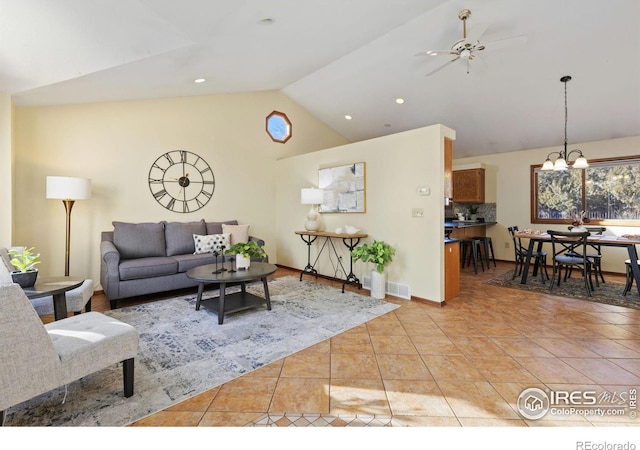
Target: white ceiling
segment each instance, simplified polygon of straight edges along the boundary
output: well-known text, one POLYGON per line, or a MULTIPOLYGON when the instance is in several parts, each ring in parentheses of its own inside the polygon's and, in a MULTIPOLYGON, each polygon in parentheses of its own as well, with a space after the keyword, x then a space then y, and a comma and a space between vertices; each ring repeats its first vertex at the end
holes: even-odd
POLYGON ((568 143, 640 135, 640 1, 627 0, 187 0, 0 0, 0 91, 11 95, 17 105, 44 105, 271 90, 280 90, 352 142, 438 123, 444 124, 458 131, 453 156, 459 157, 562 145, 564 129, 564 86, 559 80, 564 74, 574 77, 568 84, 568 143), (480 61, 472 61, 469 75, 461 60, 428 77, 424 75, 448 60, 444 57, 414 56, 422 51, 447 49, 462 36, 462 24, 457 15, 465 7, 473 11, 467 28, 489 24, 480 42, 487 46, 480 61), (527 34, 527 44, 491 51, 491 40, 527 34), (208 79, 204 84, 192 83, 199 76, 208 79), (407 100, 402 106, 395 103, 397 96, 407 100), (266 17, 274 20, 270 26, 261 22, 266 17))

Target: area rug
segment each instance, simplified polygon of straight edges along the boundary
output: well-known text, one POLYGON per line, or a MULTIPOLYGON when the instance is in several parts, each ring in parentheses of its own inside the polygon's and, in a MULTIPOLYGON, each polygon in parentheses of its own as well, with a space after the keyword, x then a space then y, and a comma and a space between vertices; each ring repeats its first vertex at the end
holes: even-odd
MULTIPOLYGON (((135 394, 127 400, 123 396, 121 365, 117 365, 86 377, 67 386, 66 399, 64 386, 9 409, 6 426, 124 426, 324 340, 393 310, 399 306, 381 300, 309 281, 300 281, 294 277, 281 277, 269 281, 272 311, 262 307, 226 315, 222 326, 213 310, 213 303, 204 300, 219 295, 217 290, 205 291, 200 310, 195 310, 195 294, 109 311, 108 315, 135 326, 140 336, 139 353, 135 362, 135 394)), ((263 297, 262 282, 247 285, 247 291, 263 297)))
POLYGON ((606 282, 596 286, 594 281, 594 289, 591 297, 587 296, 582 278, 577 277, 569 278, 566 282, 562 281, 560 285, 555 284, 551 292, 549 289, 549 279, 544 284, 541 280, 540 276, 534 277, 530 274, 525 285, 520 283, 521 277, 517 276, 513 279, 513 270, 509 271, 487 281, 486 284, 528 291, 571 298, 636 309, 640 309, 640 298, 634 284, 632 290, 625 296, 622 294, 624 289, 624 283, 617 282, 605 279, 606 282))

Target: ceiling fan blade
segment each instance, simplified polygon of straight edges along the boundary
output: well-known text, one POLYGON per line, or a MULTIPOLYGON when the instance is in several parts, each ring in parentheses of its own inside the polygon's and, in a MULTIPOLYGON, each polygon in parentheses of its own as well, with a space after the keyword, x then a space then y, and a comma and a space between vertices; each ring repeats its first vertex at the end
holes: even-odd
POLYGON ((467 34, 465 41, 469 43, 473 44, 479 40, 486 31, 489 25, 486 23, 478 23, 472 27, 467 34))
POLYGON ((457 57, 440 66, 430 72, 425 75, 425 77, 427 77, 441 70, 447 66, 460 59, 460 57, 457 57))
POLYGON ((517 46, 526 44, 528 40, 528 35, 520 35, 518 36, 510 37, 502 39, 487 42, 484 44, 487 49, 491 50, 495 50, 517 46))
POLYGON ((417 56, 444 56, 457 55, 457 53, 453 51, 449 50, 444 50, 434 51, 430 50, 428 51, 420 52, 414 55, 417 56))

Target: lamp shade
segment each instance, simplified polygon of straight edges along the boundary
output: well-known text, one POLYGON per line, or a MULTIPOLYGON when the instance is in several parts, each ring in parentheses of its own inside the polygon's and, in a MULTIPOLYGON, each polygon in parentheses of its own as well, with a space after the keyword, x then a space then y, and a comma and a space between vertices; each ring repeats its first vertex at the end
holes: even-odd
POLYGON ((46 181, 46 198, 51 199, 76 200, 89 199, 91 196, 91 179, 71 177, 47 176, 46 181))
POLYGON ((315 205, 323 203, 323 190, 315 188, 302 188, 301 191, 301 204, 308 204, 315 205))

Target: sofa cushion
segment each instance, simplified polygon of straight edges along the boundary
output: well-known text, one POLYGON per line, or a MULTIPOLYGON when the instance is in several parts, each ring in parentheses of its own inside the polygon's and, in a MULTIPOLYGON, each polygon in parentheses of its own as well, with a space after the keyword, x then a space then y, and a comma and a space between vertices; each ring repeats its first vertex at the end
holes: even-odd
POLYGON ((178 262, 172 257, 149 257, 145 258, 140 258, 121 261, 119 268, 119 272, 120 280, 129 280, 162 276, 174 274, 178 272, 178 262))
POLYGON ((194 254, 212 253, 215 251, 219 253, 224 250, 230 247, 230 234, 201 235, 195 234, 193 236, 193 241, 195 246, 195 250, 194 254))
POLYGON ((206 226, 203 219, 196 222, 163 222, 165 227, 166 255, 171 256, 185 254, 192 254, 195 252, 193 234, 203 235, 206 234, 206 226))
POLYGON ((114 244, 120 253, 122 259, 127 259, 160 256, 165 256, 165 238, 164 227, 162 223, 127 223, 114 221, 114 244))
POLYGON ((222 233, 231 235, 230 240, 231 245, 241 242, 242 243, 247 243, 249 239, 249 229, 250 225, 246 224, 240 225, 236 225, 222 224, 222 233))
POLYGON ((235 220, 227 220, 229 221, 213 222, 205 222, 206 224, 206 234, 208 235, 221 234, 223 233, 222 229, 222 225, 224 224, 231 225, 237 225, 239 221, 235 220))
MULTIPOLYGON (((204 253, 206 254, 178 255, 172 257, 177 261, 178 267, 178 272, 185 272, 192 268, 208 264, 212 264, 216 263, 216 259, 221 268, 224 261, 224 256, 215 256, 211 253, 204 253)), ((230 264, 227 264, 227 268, 229 268, 230 264)))

